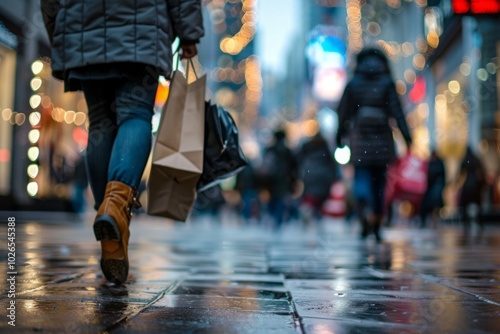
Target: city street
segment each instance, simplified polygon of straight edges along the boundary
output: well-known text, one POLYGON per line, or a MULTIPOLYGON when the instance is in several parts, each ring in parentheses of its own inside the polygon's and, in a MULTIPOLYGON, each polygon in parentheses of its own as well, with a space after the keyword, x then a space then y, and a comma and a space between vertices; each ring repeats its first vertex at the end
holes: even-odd
MULTIPOLYGON (((0 303, 3 314, 0 324, 0 332, 9 333, 245 333, 500 333, 500 228, 489 224, 482 234, 475 226, 467 236, 459 225, 444 224, 437 229, 417 229, 402 223, 384 230, 384 243, 377 245, 373 238, 363 241, 358 238, 358 227, 341 220, 325 220, 321 227, 307 228, 289 225, 280 233, 273 233, 269 228, 239 225, 227 219, 221 223, 201 221, 189 224, 176 224, 142 215, 133 219, 130 253, 131 269, 125 286, 109 286, 104 280, 99 268, 99 244, 94 240, 90 215, 82 222, 16 223, 16 253, 15 298, 8 298, 9 285, 3 286, 0 303), (9 325, 8 309, 15 299, 15 328, 9 325)), ((2 228, 0 279, 5 282, 13 276, 7 274, 7 223, 2 228)))

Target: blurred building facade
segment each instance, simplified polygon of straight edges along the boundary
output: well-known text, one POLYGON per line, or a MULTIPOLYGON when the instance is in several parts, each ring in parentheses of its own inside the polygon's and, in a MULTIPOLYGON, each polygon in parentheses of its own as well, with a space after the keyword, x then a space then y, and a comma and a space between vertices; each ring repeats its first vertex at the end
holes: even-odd
POLYGON ((76 93, 64 94, 62 83, 52 78, 49 63, 50 50, 39 6, 39 1, 35 0, 20 1, 8 0, 0 2, 0 61, 2 85, 0 92, 0 186, 0 210, 34 210, 71 211, 72 173, 80 157, 80 151, 85 147, 87 138, 86 117, 86 105, 82 94, 76 93))
POLYGON ((238 125, 242 145, 253 151, 258 151, 256 143, 254 128, 258 126, 259 110, 262 97, 262 77, 260 61, 256 55, 255 40, 257 36, 258 4, 257 0, 222 1, 218 0, 201 0, 204 8, 205 30, 205 36, 201 41, 199 48, 201 66, 206 69, 209 89, 207 97, 226 109, 233 117, 238 125))
POLYGON ((473 150, 481 155, 488 173, 495 174, 500 170, 499 149, 500 138, 499 133, 500 123, 498 74, 500 45, 500 37, 497 32, 500 28, 500 1, 482 1, 483 6, 473 7, 470 1, 433 0, 429 1, 425 11, 426 19, 425 32, 429 41, 434 47, 432 52, 428 57, 426 76, 430 84, 427 91, 434 99, 428 98, 429 107, 433 116, 429 127, 435 131, 434 141, 437 148, 449 159, 456 160, 462 156, 468 144, 473 150), (459 4, 465 4, 466 9, 460 8, 459 4))

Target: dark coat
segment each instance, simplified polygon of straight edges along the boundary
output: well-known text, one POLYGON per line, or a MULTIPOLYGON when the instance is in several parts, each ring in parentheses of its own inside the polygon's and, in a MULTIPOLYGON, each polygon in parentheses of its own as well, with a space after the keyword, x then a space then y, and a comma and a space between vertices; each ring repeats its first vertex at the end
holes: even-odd
POLYGON ((172 54, 171 45, 175 37, 179 37, 182 44, 190 44, 198 41, 204 34, 201 9, 201 0, 41 0, 42 12, 52 46, 51 63, 54 77, 64 79, 67 70, 95 64, 125 63, 130 62, 151 65, 158 74, 169 76, 172 68, 172 54))
POLYGON ((304 185, 303 196, 313 196, 322 200, 327 198, 329 194, 331 185, 337 176, 337 168, 327 143, 321 136, 317 135, 303 145, 298 154, 299 171, 299 177, 302 181, 304 185))
POLYGON ((337 133, 337 145, 341 146, 342 136, 350 135, 351 160, 355 165, 364 166, 375 166, 388 165, 395 157, 395 151, 391 128, 388 122, 390 118, 394 118, 400 130, 408 145, 411 143, 411 137, 400 102, 395 89, 395 85, 390 75, 389 68, 385 56, 379 51, 375 49, 368 49, 359 54, 357 67, 353 78, 346 87, 338 108, 339 118, 339 129, 337 133), (380 112, 381 116, 367 126, 359 121, 358 114, 359 110, 380 112))
POLYGON ((251 162, 236 176, 236 188, 241 194, 247 191, 258 190, 258 179, 255 170, 251 162))
POLYGON ((271 197, 282 197, 292 193, 297 179, 297 161, 292 151, 286 145, 283 139, 276 142, 276 143, 267 148, 263 158, 263 165, 260 169, 260 183, 263 188, 269 191, 271 197))
POLYGON ((460 165, 460 174, 466 176, 460 192, 459 199, 459 206, 464 207, 472 203, 481 204, 483 192, 486 182, 486 177, 484 168, 478 157, 474 154, 470 148, 467 148, 467 152, 460 165))
POLYGON ((427 182, 427 188, 422 200, 421 213, 426 214, 431 213, 434 209, 443 207, 444 203, 442 194, 446 184, 446 176, 445 167, 443 162, 434 152, 429 161, 428 167, 427 182))

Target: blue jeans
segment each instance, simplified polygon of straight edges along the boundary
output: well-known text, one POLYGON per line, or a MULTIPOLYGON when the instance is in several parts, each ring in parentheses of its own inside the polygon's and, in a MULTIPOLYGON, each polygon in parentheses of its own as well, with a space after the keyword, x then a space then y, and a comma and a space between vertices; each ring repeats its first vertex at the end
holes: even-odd
POLYGON ((359 214, 363 214, 363 211, 368 211, 375 214, 383 214, 383 209, 384 193, 386 181, 386 166, 372 166, 368 167, 362 166, 355 166, 354 185, 354 196, 356 200, 359 212, 359 214))
POLYGON ((86 162, 89 174, 90 185, 95 199, 95 209, 98 209, 103 200, 107 183, 111 181, 119 181, 137 190, 150 153, 152 142, 152 120, 156 91, 158 84, 158 77, 153 74, 145 74, 144 78, 130 79, 122 78, 98 80, 83 80, 81 84, 88 105, 89 133, 86 162))
POLYGON ((285 215, 287 210, 286 204, 286 200, 285 196, 275 196, 270 199, 268 206, 269 212, 271 215, 274 221, 274 227, 275 229, 279 229, 285 219, 285 215))

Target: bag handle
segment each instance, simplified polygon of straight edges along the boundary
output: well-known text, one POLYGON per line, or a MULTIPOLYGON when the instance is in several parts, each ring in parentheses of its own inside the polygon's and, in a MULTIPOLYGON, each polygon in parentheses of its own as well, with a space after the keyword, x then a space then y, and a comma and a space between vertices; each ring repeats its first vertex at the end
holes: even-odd
POLYGON ((190 77, 189 76, 189 70, 191 64, 191 66, 196 79, 200 79, 199 78, 196 72, 196 71, 192 58, 188 58, 187 60, 186 69, 186 78, 190 77))
MULTIPOLYGON (((185 75, 187 79, 189 76, 189 68, 191 67, 193 68, 193 72, 195 76, 196 79, 199 79, 194 63, 192 59, 193 58, 188 58, 186 64, 186 68, 185 75)), ((180 47, 173 53, 173 57, 176 57, 176 69, 179 69, 179 65, 181 62, 180 47)))

